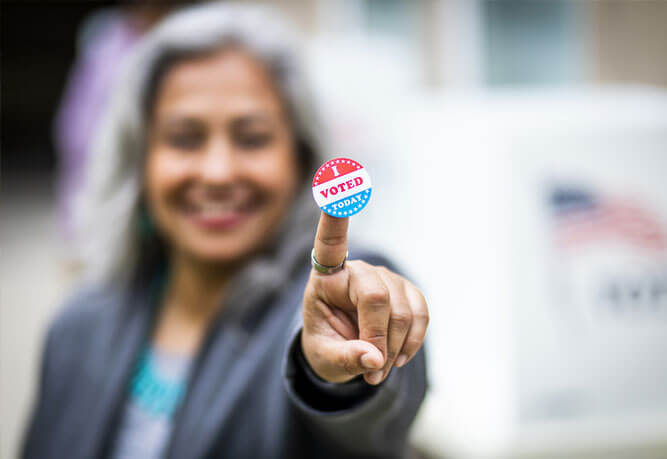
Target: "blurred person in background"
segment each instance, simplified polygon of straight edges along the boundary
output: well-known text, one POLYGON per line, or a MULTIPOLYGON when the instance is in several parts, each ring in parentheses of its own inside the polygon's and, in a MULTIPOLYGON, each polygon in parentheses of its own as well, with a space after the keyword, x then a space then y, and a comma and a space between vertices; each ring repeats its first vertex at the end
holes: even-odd
POLYGON ((103 9, 92 14, 85 20, 78 37, 78 57, 71 70, 54 124, 54 139, 60 158, 58 193, 59 223, 61 232, 66 241, 74 243, 80 230, 80 216, 76 215, 76 202, 81 192, 93 135, 109 99, 113 85, 124 60, 144 34, 150 30, 159 20, 176 7, 187 2, 180 0, 142 1, 120 2, 118 7, 103 9))
POLYGON ((273 10, 256 6, 211 4, 176 13, 140 40, 116 87, 93 148, 82 208, 87 282, 50 327, 43 356, 38 396, 24 443, 24 458, 154 457, 191 458, 403 457, 408 454, 407 433, 426 391, 426 370, 422 346, 429 315, 423 295, 380 255, 352 249, 347 262, 347 220, 322 215, 311 200, 310 176, 325 157, 325 147, 295 55, 292 33, 273 10), (336 272, 325 275, 311 268, 308 257, 314 244, 313 259, 336 272))

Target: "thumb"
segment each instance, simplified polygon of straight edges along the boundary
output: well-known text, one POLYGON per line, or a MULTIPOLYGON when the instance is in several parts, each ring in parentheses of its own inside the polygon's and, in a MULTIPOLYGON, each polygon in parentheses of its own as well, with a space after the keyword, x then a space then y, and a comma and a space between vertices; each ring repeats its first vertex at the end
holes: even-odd
POLYGON ((311 362, 306 352, 306 357, 313 370, 323 379, 327 381, 336 383, 345 382, 361 374, 380 369, 384 364, 384 359, 381 352, 373 345, 365 341, 359 340, 340 341, 328 339, 321 343, 320 352, 316 354, 319 358, 315 362, 311 362))
POLYGON ((347 253, 348 244, 347 239, 347 234, 349 223, 349 218, 340 218, 334 217, 322 212, 320 218, 314 243, 315 257, 320 264, 327 266, 337 266, 344 261, 347 253))

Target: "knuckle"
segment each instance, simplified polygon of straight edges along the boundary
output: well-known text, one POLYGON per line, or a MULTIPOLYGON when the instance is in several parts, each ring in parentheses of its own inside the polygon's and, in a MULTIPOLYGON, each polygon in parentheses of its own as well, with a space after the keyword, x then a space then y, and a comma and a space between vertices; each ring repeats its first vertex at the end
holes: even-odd
POLYGON ((351 374, 355 373, 356 369, 349 354, 349 350, 345 352, 340 354, 338 358, 338 362, 337 363, 339 367, 343 369, 346 373, 351 374))
POLYGON ((420 348, 422 344, 422 340, 417 338, 408 338, 405 343, 405 347, 411 351, 409 352, 415 352, 420 348))
POLYGON ((386 266, 382 265, 375 268, 384 276, 384 277, 393 281, 400 279, 400 276, 395 273, 390 269, 386 266))
POLYGON ((365 269, 365 263, 364 261, 359 259, 354 259, 356 260, 350 260, 346 262, 346 266, 347 266, 352 270, 354 271, 354 275, 360 275, 365 269))
POLYGON ((390 325, 392 327, 401 330, 406 330, 410 325, 412 321, 412 314, 409 312, 394 312, 391 314, 390 325))
POLYGON ((375 287, 364 291, 361 296, 361 299, 364 304, 372 306, 384 306, 388 305, 390 299, 389 290, 385 287, 375 287))
POLYGON ((322 276, 318 275, 317 271, 313 268, 311 271, 310 277, 306 287, 306 291, 313 296, 317 296, 317 292, 322 289, 323 280, 322 276))
POLYGON ((415 321, 423 322, 426 326, 429 322, 430 320, 430 315, 428 311, 426 310, 421 310, 413 313, 413 317, 415 321))
POLYGON ((428 304, 426 298, 421 291, 418 290, 419 297, 425 309, 428 311, 428 304))
POLYGON ((345 236, 318 236, 318 241, 322 243, 323 245, 328 246, 334 246, 332 247, 338 246, 343 244, 347 242, 347 237, 345 236))
POLYGON ((356 368, 349 360, 345 359, 344 364, 343 362, 342 368, 344 369, 345 373, 352 375, 357 373, 356 368))
POLYGON ((314 301, 317 297, 317 293, 318 289, 317 287, 317 283, 311 280, 306 287, 304 291, 304 301, 314 301))
POLYGON ((399 274, 395 272, 389 268, 386 268, 387 275, 392 278, 398 283, 402 284, 403 287, 405 283, 405 279, 399 274))
POLYGON ((384 340, 386 337, 386 333, 382 328, 378 327, 369 327, 369 328, 366 335, 368 340, 384 340))
POLYGON ((377 349, 384 350, 386 343, 386 335, 383 331, 379 330, 370 330, 368 334, 365 336, 365 340, 379 348, 377 349))

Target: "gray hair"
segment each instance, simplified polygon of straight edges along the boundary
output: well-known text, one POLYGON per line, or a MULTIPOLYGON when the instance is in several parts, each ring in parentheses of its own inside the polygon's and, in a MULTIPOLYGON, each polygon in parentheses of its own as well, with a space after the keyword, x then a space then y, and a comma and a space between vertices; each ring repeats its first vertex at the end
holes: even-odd
MULTIPOLYGON (((166 67, 176 59, 199 54, 230 44, 241 46, 263 61, 271 73, 287 106, 305 174, 324 161, 322 131, 317 121, 297 57, 296 38, 289 26, 274 9, 265 6, 232 4, 207 4, 186 9, 173 14, 143 38, 125 62, 92 145, 86 183, 77 204, 81 227, 78 249, 84 264, 84 277, 103 281, 123 279, 135 272, 141 262, 141 195, 147 131, 147 106, 166 67)), ((280 232, 283 239, 288 238, 289 228, 314 228, 318 209, 310 201, 310 187, 304 176, 302 188, 280 232)))

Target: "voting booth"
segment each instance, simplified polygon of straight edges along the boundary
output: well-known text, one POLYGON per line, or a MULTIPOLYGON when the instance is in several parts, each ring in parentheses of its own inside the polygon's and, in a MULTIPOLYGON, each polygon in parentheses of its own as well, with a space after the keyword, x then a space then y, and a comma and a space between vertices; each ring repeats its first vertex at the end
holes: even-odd
POLYGON ((667 94, 643 88, 589 89, 436 95, 388 101, 367 118, 366 133, 377 141, 362 160, 373 176, 375 200, 365 214, 352 219, 352 236, 390 251, 392 258, 423 287, 429 300, 432 321, 427 338, 431 389, 414 428, 413 442, 435 457, 667 457, 667 94))

